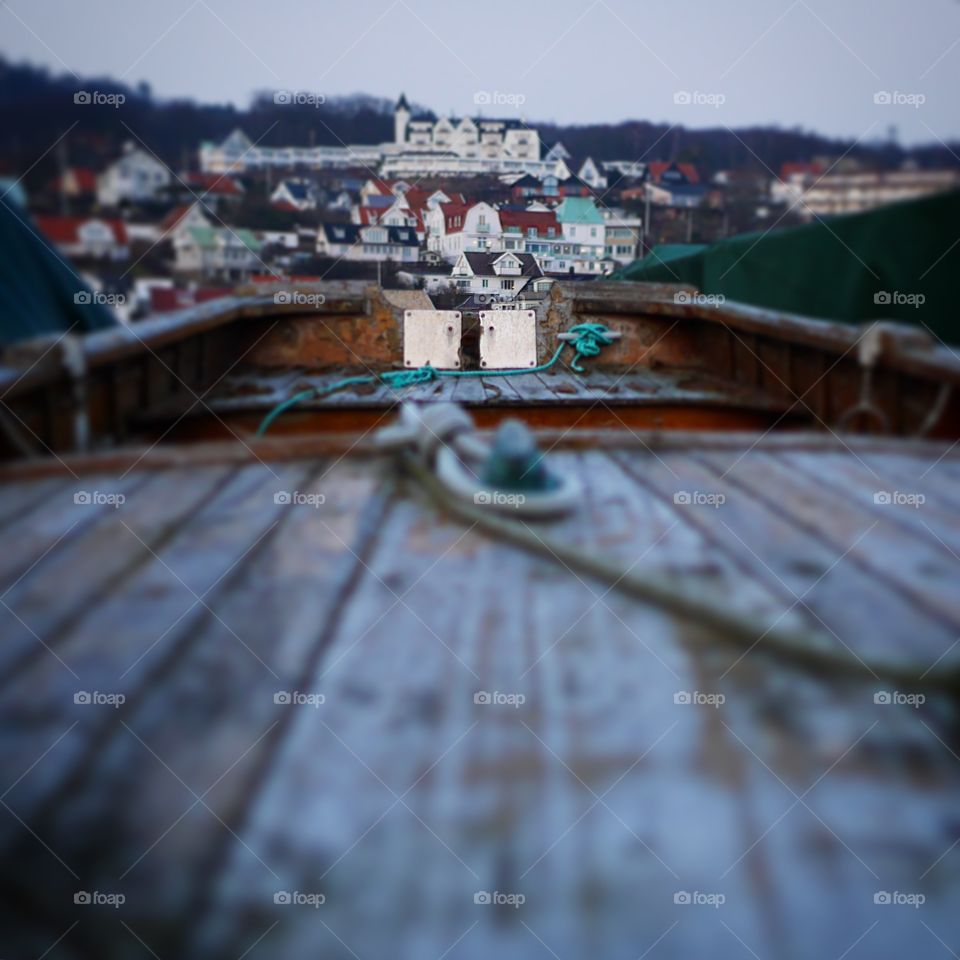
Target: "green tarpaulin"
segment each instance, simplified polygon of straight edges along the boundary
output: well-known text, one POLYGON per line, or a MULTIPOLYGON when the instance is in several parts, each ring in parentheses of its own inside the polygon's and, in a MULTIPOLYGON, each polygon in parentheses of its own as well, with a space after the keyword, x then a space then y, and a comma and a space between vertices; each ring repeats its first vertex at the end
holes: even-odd
POLYGON ((615 273, 610 279, 693 284, 703 293, 786 312, 855 323, 876 319, 891 319, 925 325, 945 342, 960 343, 960 320, 957 316, 957 295, 951 283, 960 276, 960 191, 892 205, 865 213, 815 221, 802 227, 745 235, 719 242, 699 251, 676 256, 674 248, 666 248, 667 256, 655 257, 656 248, 647 257, 615 273))
POLYGON ((0 346, 45 334, 54 334, 66 332, 81 333, 112 326, 118 322, 110 310, 95 301, 88 287, 36 230, 26 212, 11 202, 9 196, 0 199, 0 346))

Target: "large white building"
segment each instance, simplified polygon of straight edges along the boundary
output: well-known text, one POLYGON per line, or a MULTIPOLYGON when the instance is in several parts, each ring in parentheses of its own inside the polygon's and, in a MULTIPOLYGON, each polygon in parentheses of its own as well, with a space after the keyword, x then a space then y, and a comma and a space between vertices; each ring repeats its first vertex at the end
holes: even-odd
POLYGON ((542 160, 538 131, 518 119, 465 118, 437 117, 432 114, 413 115, 405 96, 401 95, 394 112, 394 140, 376 145, 293 147, 273 147, 256 144, 241 130, 235 130, 221 144, 203 143, 199 150, 201 170, 212 173, 229 173, 249 170, 299 168, 312 169, 379 166, 382 176, 393 178, 423 176, 457 176, 510 174, 542 176, 556 172, 558 157, 549 154, 542 160))

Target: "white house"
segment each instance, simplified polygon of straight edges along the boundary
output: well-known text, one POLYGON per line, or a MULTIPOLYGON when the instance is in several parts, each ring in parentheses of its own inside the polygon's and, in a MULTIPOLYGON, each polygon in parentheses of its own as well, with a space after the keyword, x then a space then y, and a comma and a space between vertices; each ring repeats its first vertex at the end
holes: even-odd
POLYGON ((367 225, 326 223, 321 225, 317 235, 316 251, 319 256, 337 259, 364 261, 384 261, 389 260, 402 263, 417 263, 419 255, 419 243, 415 229, 408 227, 385 226, 379 224, 367 225))
POLYGON ((40 232, 66 257, 118 260, 127 260, 130 255, 130 242, 124 221, 111 219, 54 216, 37 216, 35 222, 40 232))
POLYGON ((251 231, 239 228, 233 229, 204 226, 189 226, 173 234, 172 241, 175 253, 175 272, 192 277, 230 281, 245 280, 262 265, 259 257, 260 243, 251 231))
POLYGON ((294 209, 299 211, 316 210, 318 203, 317 191, 314 184, 307 180, 301 179, 284 179, 279 183, 270 196, 270 202, 275 205, 294 209))
POLYGON ((470 205, 456 203, 440 204, 428 211, 426 219, 428 249, 439 253, 446 259, 452 262, 463 252, 490 252, 502 249, 502 228, 498 209, 484 201, 470 205))
POLYGON ((465 252, 460 255, 453 267, 450 277, 458 292, 468 295, 489 297, 493 301, 500 300, 509 301, 514 299, 536 278, 542 277, 542 272, 534 257, 529 254, 506 252, 495 253, 465 252))
POLYGON ((138 203, 153 200, 171 183, 172 177, 167 167, 147 152, 135 147, 128 142, 125 146, 123 155, 107 168, 97 179, 97 200, 103 206, 117 206, 123 203, 138 203))

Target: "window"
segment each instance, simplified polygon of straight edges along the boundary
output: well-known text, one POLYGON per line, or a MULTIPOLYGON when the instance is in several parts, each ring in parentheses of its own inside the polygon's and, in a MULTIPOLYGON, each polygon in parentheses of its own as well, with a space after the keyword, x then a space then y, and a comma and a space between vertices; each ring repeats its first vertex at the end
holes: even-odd
POLYGON ((513 290, 514 288, 515 281, 511 279, 505 279, 501 281, 501 288, 505 290, 513 290))
POLYGON ((591 227, 591 229, 590 234, 591 238, 596 238, 597 234, 596 227, 591 227))
POLYGON ((485 278, 481 280, 481 288, 485 289, 489 287, 489 279, 485 278))

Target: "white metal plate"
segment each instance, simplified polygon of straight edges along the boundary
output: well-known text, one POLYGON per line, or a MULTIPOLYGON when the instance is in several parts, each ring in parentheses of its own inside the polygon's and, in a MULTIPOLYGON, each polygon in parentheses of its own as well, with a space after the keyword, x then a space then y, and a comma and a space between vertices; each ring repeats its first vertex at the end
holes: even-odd
POLYGON ((404 366, 414 368, 429 365, 437 369, 458 369, 461 365, 459 353, 461 340, 461 313, 457 311, 419 310, 405 310, 404 315, 403 346, 404 352, 404 366))
POLYGON ((536 330, 536 313, 531 310, 480 311, 480 360, 482 369, 522 369, 537 366, 536 330))

